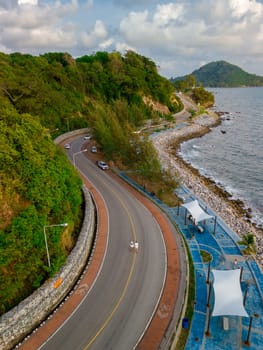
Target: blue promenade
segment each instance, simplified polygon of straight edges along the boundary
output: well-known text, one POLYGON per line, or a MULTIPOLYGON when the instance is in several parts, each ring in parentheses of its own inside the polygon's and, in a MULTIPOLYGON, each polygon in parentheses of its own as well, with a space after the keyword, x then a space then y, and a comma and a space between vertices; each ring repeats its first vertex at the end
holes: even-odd
MULTIPOLYGON (((169 209, 170 215, 172 219, 179 227, 190 249, 195 269, 196 295, 195 301, 194 314, 187 343, 185 349, 189 350, 198 349, 210 350, 211 349, 253 349, 258 350, 263 349, 263 275, 257 263, 250 257, 242 255, 238 241, 241 239, 217 216, 216 225, 214 219, 209 220, 202 225, 203 233, 199 232, 192 222, 186 218, 184 208, 180 207, 178 216, 178 208, 169 209), (241 282, 241 286, 245 304, 245 308, 250 318, 237 316, 227 316, 228 322, 228 329, 223 329, 223 316, 209 317, 209 313, 213 310, 214 301, 213 288, 211 288, 210 298, 208 301, 209 287, 208 279, 211 283, 213 279, 212 273, 208 274, 209 270, 208 263, 203 263, 200 254, 200 250, 209 252, 212 256, 211 269, 226 270, 237 268, 242 269, 241 282), (251 322, 250 334, 248 328, 251 322)), ((217 215, 201 201, 190 193, 188 189, 182 186, 177 193, 181 198, 187 202, 191 200, 198 199, 200 206, 209 214, 213 216, 217 215)))
MULTIPOLYGON (((241 251, 238 242, 241 238, 234 232, 204 203, 200 199, 195 197, 186 187, 182 186, 177 190, 177 194, 186 202, 197 199, 203 210, 217 219, 208 219, 201 226, 203 231, 201 232, 188 218, 183 207, 175 207, 171 208, 167 206, 154 196, 146 192, 156 204, 162 208, 179 228, 190 250, 194 265, 195 273, 195 292, 194 313, 185 350, 215 350, 219 349, 236 350, 242 349, 263 350, 263 275, 261 269, 251 256, 244 256, 241 251), (209 271, 213 269, 222 270, 234 269, 235 267, 241 270, 241 286, 245 308, 250 317, 231 316, 227 316, 228 327, 223 327, 223 316, 211 316, 214 303, 214 295, 212 286, 213 276, 209 271), (202 261, 200 251, 205 251, 211 254, 212 258, 210 265, 202 261)), ((124 174, 122 174, 123 178, 131 183, 141 191, 145 191, 124 174)), ((227 292, 231 293, 231 289, 227 292)))

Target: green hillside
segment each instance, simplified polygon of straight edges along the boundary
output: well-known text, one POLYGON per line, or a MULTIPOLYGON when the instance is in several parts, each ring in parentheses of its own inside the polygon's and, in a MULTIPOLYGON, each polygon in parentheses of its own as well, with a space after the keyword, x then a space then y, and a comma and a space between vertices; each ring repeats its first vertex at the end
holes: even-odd
POLYGON ((0 141, 1 148, 0 155, 0 196, 1 200, 0 215, 0 313, 4 312, 14 305, 40 285, 46 278, 54 273, 64 262, 66 257, 73 246, 75 231, 79 229, 82 199, 80 179, 67 161, 62 150, 54 145, 47 130, 41 126, 37 118, 27 114, 19 114, 13 109, 8 106, 1 105, 0 130, 1 128, 0 141), (49 235, 49 249, 52 262, 50 271, 47 265, 47 260, 43 229, 44 225, 56 224, 68 222, 67 228, 53 228, 49 235))
MULTIPOLYGON (((243 70, 237 66, 229 63, 225 61, 216 61, 205 65, 190 74, 195 77, 197 84, 207 87, 227 87, 258 86, 263 86, 263 77, 248 73, 243 70)), ((185 79, 186 75, 185 77, 172 78, 171 81, 174 82, 185 79)))
POLYGON ((76 60, 66 53, 48 53, 37 57, 15 53, 9 55, 0 53, 0 188, 1 205, 0 210, 0 314, 6 311, 30 293, 60 268, 74 244, 82 216, 82 205, 81 182, 77 174, 66 158, 63 151, 52 143, 52 138, 67 131, 89 126, 107 161, 113 160, 124 167, 135 169, 138 174, 152 183, 163 178, 163 172, 152 144, 133 132, 150 119, 157 122, 163 118, 169 119, 173 113, 182 108, 180 100, 175 97, 173 84, 159 75, 155 63, 150 60, 129 50, 124 56, 117 52, 111 53, 99 52, 90 56, 84 56, 76 60), (50 271, 48 267, 43 230, 44 225, 55 224, 69 222, 68 228, 54 227, 49 236, 49 248, 52 262, 50 271), (163 107, 153 109, 150 104, 163 107))

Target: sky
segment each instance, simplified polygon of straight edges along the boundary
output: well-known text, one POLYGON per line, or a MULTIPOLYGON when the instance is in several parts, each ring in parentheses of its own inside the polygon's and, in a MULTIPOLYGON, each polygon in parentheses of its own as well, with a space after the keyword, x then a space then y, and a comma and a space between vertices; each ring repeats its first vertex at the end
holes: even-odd
POLYGON ((236 65, 248 72, 263 76, 263 0, 121 0, 0 0, 0 52, 8 53, 19 52, 37 55, 49 52, 67 52, 75 58, 85 55, 91 55, 98 51, 118 51, 124 54, 126 50, 132 50, 141 55, 148 57, 158 65, 160 74, 168 78, 189 74, 204 65, 213 61, 223 60, 236 65))

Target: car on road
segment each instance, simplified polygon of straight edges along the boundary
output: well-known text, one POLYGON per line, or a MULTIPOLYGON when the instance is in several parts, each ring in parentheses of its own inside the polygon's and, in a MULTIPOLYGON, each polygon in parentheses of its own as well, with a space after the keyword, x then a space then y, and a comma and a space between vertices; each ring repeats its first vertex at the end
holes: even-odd
POLYGON ((92 154, 93 153, 97 153, 97 147, 96 146, 92 146, 91 149, 92 154))
POLYGON ((69 143, 68 143, 64 145, 65 149, 70 149, 71 147, 69 143))
POLYGON ((91 135, 85 135, 84 138, 84 140, 90 140, 91 139, 91 135))
POLYGON ((108 170, 109 168, 109 166, 103 161, 96 161, 97 166, 101 169, 104 170, 108 170))

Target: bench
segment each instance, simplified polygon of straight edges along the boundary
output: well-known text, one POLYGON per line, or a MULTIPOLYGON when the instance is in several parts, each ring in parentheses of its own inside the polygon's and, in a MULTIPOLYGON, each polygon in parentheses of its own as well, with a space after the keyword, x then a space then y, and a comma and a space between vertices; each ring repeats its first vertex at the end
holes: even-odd
POLYGON ((229 330, 229 321, 228 317, 223 317, 223 328, 225 331, 229 330))

